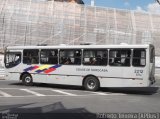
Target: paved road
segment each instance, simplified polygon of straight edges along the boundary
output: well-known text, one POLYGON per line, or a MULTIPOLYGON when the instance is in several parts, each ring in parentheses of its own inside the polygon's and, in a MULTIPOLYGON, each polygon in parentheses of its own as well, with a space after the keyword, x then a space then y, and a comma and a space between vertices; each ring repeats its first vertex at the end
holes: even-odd
MULTIPOLYGON (((34 86, 28 87, 21 85, 21 83, 16 81, 10 81, 0 80, 0 111, 2 114, 11 113, 38 113, 42 114, 55 113, 64 117, 66 113, 73 114, 81 112, 89 114, 96 113, 134 113, 140 113, 138 112, 144 113, 149 112, 151 113, 160 112, 160 89, 159 91, 160 84, 160 80, 157 80, 155 87, 147 88, 103 88, 99 90, 101 91, 95 92, 91 92, 83 90, 84 89, 80 87, 66 86, 55 85, 39 84, 35 84, 34 86)), ((78 114, 79 119, 83 117, 87 119, 89 117, 93 118, 92 115, 83 116, 78 114)), ((76 115, 70 115, 72 117, 77 119, 76 115)), ((16 116, 18 115, 13 115, 16 116)))

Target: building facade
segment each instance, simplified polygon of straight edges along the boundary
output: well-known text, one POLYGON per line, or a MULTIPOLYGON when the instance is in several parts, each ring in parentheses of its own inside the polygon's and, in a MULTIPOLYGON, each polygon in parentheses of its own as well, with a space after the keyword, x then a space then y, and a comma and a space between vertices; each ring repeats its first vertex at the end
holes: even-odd
MULTIPOLYGON (((65 2, 69 2, 81 4, 83 4, 85 3, 81 0, 55 0, 53 1, 65 2)), ((49 0, 47 1, 51 1, 53 0, 49 0)))
POLYGON ((61 2, 57 1, 39 2, 31 2, 31 0, 1 0, 0 5, 0 48, 3 49, 7 46, 12 45, 41 45, 39 44, 57 45, 62 44, 75 45, 79 44, 83 42, 92 42, 96 44, 118 44, 122 43, 133 44, 147 44, 151 43, 155 45, 156 49, 156 55, 160 55, 160 19, 160 14, 154 14, 127 10, 123 10, 112 8, 107 8, 87 6, 82 4, 74 4, 71 2, 61 2))

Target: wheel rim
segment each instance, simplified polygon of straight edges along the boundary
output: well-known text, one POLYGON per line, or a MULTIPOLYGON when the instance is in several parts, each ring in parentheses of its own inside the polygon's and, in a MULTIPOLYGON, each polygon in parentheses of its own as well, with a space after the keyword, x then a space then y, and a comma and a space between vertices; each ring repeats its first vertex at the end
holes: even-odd
POLYGON ((94 80, 90 79, 87 84, 87 87, 90 89, 94 89, 96 86, 96 82, 94 80))
POLYGON ((25 78, 25 82, 28 83, 30 83, 32 79, 30 78, 32 77, 28 76, 25 78))

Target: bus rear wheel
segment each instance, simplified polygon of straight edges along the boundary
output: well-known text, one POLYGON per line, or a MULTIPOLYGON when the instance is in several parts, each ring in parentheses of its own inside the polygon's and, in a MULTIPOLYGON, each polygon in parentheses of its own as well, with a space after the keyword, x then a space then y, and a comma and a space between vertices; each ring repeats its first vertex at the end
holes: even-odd
POLYGON ((93 76, 88 76, 87 78, 86 76, 84 83, 84 87, 86 90, 93 91, 97 91, 98 90, 100 86, 99 82, 97 78, 93 76))
POLYGON ((29 74, 24 74, 22 77, 22 84, 28 86, 32 86, 33 85, 33 81, 31 75, 29 74))

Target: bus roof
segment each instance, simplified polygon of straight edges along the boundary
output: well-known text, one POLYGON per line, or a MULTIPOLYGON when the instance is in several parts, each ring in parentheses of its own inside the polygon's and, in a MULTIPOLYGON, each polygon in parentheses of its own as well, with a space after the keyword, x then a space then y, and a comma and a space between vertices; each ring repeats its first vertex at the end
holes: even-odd
POLYGON ((103 49, 108 48, 147 48, 151 45, 148 44, 144 44, 146 45, 64 45, 66 46, 62 45, 64 46, 59 45, 55 46, 11 46, 5 47, 9 50, 10 49, 14 50, 29 49, 83 49, 92 48, 94 49, 105 48, 103 49))

